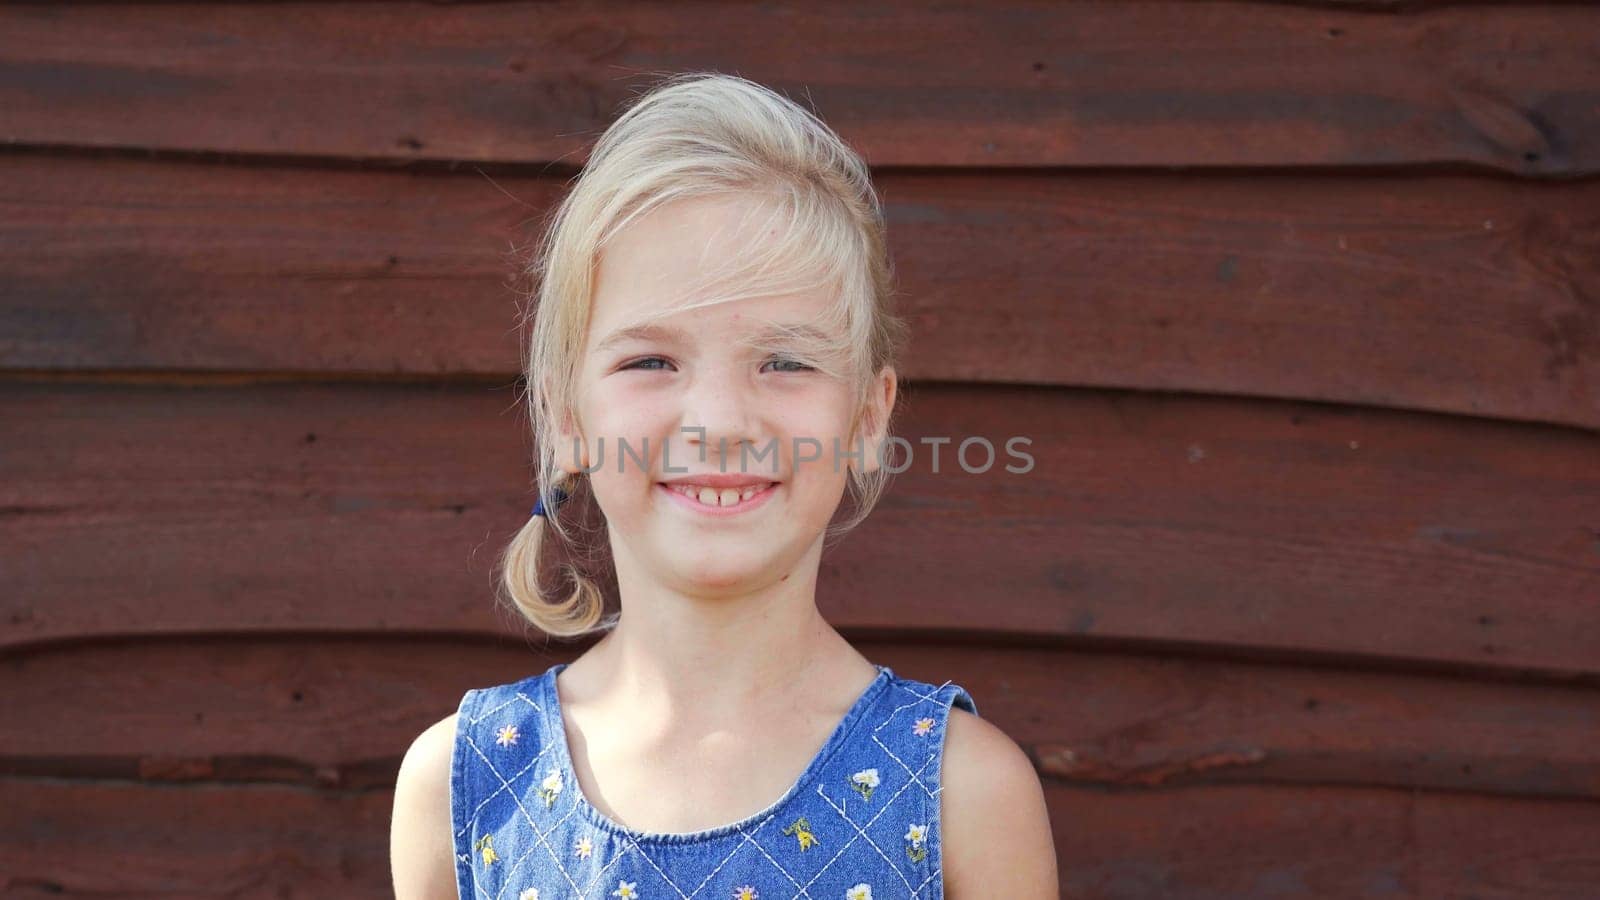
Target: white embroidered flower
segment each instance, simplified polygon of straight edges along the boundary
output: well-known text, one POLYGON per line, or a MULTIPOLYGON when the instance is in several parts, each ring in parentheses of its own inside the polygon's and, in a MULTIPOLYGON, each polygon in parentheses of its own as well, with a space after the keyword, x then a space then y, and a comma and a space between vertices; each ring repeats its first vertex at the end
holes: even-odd
POLYGON ((867 801, 870 801, 874 789, 880 782, 877 768, 870 768, 855 773, 850 778, 851 787, 867 801))
POLYGON ((870 885, 862 883, 850 888, 846 892, 846 900, 872 900, 872 893, 870 885))
POLYGON ((617 891, 612 892, 612 896, 617 896, 629 900, 640 896, 635 889, 637 882, 633 882, 619 881, 619 887, 617 891))
POLYGON ((593 849, 593 843, 589 837, 585 836, 575 840, 573 851, 575 855, 581 858, 588 858, 592 855, 593 849))
POLYGON ((552 769, 543 781, 538 790, 539 795, 544 799, 547 807, 552 806, 557 796, 561 792, 563 785, 560 769, 552 769))
POLYGON ((920 862, 928 856, 928 849, 924 846, 928 828, 927 824, 911 824, 905 838, 908 842, 906 849, 907 858, 915 862, 920 862))
POLYGON ((736 887, 733 892, 732 896, 732 900, 758 900, 759 894, 755 887, 747 884, 736 887))
POLYGON ((925 736, 932 730, 935 720, 930 717, 925 717, 915 721, 913 725, 913 732, 918 736, 925 736))
POLYGON ((518 896, 518 900, 539 900, 539 892, 537 888, 530 887, 521 892, 518 896))
POLYGON ((519 729, 514 725, 506 725, 497 731, 497 738, 496 743, 502 746, 509 746, 517 742, 519 735, 519 729))

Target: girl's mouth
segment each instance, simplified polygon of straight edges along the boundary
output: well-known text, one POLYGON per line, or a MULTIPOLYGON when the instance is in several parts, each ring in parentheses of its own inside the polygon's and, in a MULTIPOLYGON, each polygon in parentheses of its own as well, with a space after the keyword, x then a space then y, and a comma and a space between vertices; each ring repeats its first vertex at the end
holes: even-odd
POLYGON ((665 482, 656 484, 673 502, 700 515, 717 516, 737 515, 757 508, 766 503, 775 492, 777 482, 770 482, 738 488, 724 488, 720 489, 699 485, 665 482))

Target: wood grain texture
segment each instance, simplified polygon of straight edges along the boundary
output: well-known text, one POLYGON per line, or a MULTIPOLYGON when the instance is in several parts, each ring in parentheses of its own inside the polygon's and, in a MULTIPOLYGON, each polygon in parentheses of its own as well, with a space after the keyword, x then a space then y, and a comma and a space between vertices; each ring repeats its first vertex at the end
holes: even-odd
MULTIPOLYGON (((1114 175, 1091 178, 991 173, 881 176, 902 307, 914 334, 901 373, 912 380, 1085 386, 1318 401, 1600 428, 1600 182, 1559 187, 1448 176, 1428 178, 1114 175)), ((518 369, 519 260, 560 194, 559 181, 506 175, 362 172, 20 155, 0 159, 0 366, 16 369, 307 372, 365 376, 514 376, 518 369)))
MULTIPOLYGON (((1063 897, 1136 898, 1159 896, 1250 897, 1526 897, 1579 900, 1591 898, 1600 834, 1600 803, 1317 786, 1215 785, 1114 795, 1053 784, 1046 792, 1056 835, 1063 897)), ((10 873, 6 895, 34 900, 45 897, 390 897, 384 836, 392 791, 338 792, 256 784, 180 786, 0 778, 0 870, 10 873)))
POLYGON ((316 898, 392 898, 387 835, 393 802, 393 788, 364 791, 307 790, 296 786, 265 784, 200 784, 189 786, 118 781, 0 778, 0 887, 8 898, 203 898, 309 900, 316 898))
MULTIPOLYGON (((1220 896, 1586 896, 1600 832, 1600 748, 1589 738, 1600 719, 1600 690, 1213 660, 870 640, 857 643, 864 654, 908 677, 957 682, 972 692, 983 716, 1019 741, 1044 771, 1066 897, 1220 896)), ((487 640, 344 640, 306 637, 287 648, 278 638, 181 641, 168 639, 50 648, 7 659, 8 709, 0 734, 0 870, 8 896, 386 896, 385 830, 398 754, 420 729, 452 710, 465 688, 516 680, 574 654, 487 640)))
POLYGON ((1247 3, 1017 3, 929 7, 915 3, 768 5, 539 2, 444 6, 424 3, 350 4, 243 4, 7 6, 0 15, 0 109, 9 110, 0 136, 13 145, 135 148, 377 160, 580 161, 585 147, 622 103, 661 73, 706 68, 736 72, 808 101, 878 166, 1354 166, 1455 165, 1533 176, 1588 175, 1600 164, 1600 90, 1591 40, 1598 13, 1584 6, 1515 4, 1435 9, 1424 14, 1247 3))
MULTIPOLYGON (((1599 437, 1572 430, 1305 405, 996 387, 917 386, 906 392, 900 433, 912 452, 872 519, 824 558, 818 599, 825 613, 847 628, 1163 646, 1507 670, 1530 669, 1565 678, 1600 675, 1594 611, 1600 598, 1599 437), (970 474, 958 463, 957 444, 981 437, 997 450, 986 474, 970 474)), ((499 627, 483 603, 501 544, 527 517, 527 478, 518 402, 510 386, 275 383, 133 384, 10 381, 0 393, 0 421, 28 422, 29 440, 0 456, 0 538, 10 549, 11 587, 0 608, 0 647, 106 636, 284 631, 490 633, 499 627)), ((983 467, 982 445, 970 446, 967 467, 983 467)))
POLYGON ((869 658, 914 679, 959 682, 1030 757, 1046 785, 1064 897, 1600 897, 1600 208, 1600 9, 1592 4, 1361 0, 1292 3, 676 4, 546 2, 42 3, 0 5, 0 751, 0 894, 5 897, 388 898, 391 785, 408 742, 473 688, 525 678, 584 649, 532 634, 491 598, 498 554, 531 505, 517 338, 518 261, 598 134, 628 98, 664 73, 705 68, 749 76, 813 107, 874 167, 911 334, 897 429, 913 453, 869 521, 823 558, 819 608, 869 658), (988 473, 963 472, 954 445, 973 436, 1001 449, 988 473), (1027 438, 1032 471, 1004 472, 1011 437, 1027 438))
POLYGON ((1600 804, 1377 789, 1321 788, 1302 786, 1203 786, 1176 790, 1106 793, 1052 785, 1045 790, 1056 835, 1063 897, 1123 898, 1180 897, 1409 897, 1553 898, 1580 900, 1593 897, 1600 833, 1600 804))
MULTIPOLYGON (((1098 652, 911 639, 898 642, 856 638, 859 652, 908 678, 961 684, 975 697, 980 714, 1022 745, 1048 782, 1107 790, 1166 790, 1206 784, 1319 785, 1600 800, 1600 688, 1282 663, 1239 662, 1210 656, 1098 652)), ((422 729, 455 710, 465 689, 519 680, 577 656, 582 647, 501 638, 353 637, 244 635, 198 639, 153 638, 44 647, 7 655, 7 715, 0 723, 0 775, 166 782, 274 782, 311 788, 370 789, 391 785, 402 752, 422 729)))

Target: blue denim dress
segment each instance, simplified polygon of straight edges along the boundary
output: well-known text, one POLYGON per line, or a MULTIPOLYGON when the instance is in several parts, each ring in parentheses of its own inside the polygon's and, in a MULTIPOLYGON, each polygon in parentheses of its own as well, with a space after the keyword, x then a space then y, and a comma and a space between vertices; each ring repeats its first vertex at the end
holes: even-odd
POLYGON ((947 681, 940 686, 900 677, 883 665, 788 792, 764 810, 735 823, 691 833, 641 832, 612 821, 585 800, 574 774, 555 684, 564 663, 518 682, 467 691, 460 704, 452 761, 450 797, 458 892, 461 900, 565 900, 569 898, 668 900, 898 900, 902 898, 942 898, 939 790, 945 728, 953 703, 976 715, 976 704, 965 688, 947 681))

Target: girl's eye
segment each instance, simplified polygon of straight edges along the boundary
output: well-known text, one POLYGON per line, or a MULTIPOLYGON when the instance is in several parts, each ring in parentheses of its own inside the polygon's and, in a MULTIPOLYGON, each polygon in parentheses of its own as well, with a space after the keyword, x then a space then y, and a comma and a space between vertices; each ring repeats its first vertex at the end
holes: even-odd
POLYGON ((656 370, 656 366, 646 366, 645 363, 659 363, 666 364, 666 360, 660 357, 645 357, 626 364, 622 366, 623 370, 633 369, 656 370))
POLYGON ((781 366, 788 366, 793 368, 786 368, 780 369, 780 371, 791 372, 810 371, 814 368, 798 361, 779 357, 771 361, 781 366))
MULTIPOLYGON (((662 357, 653 356, 636 359, 621 366, 619 370, 635 370, 660 371, 664 367, 670 367, 670 363, 662 357)), ((813 367, 795 360, 779 357, 775 357, 768 362, 781 367, 777 371, 788 372, 797 372, 812 371, 813 367)))

